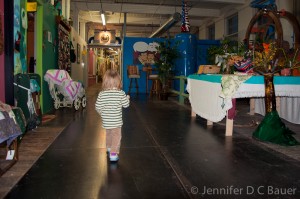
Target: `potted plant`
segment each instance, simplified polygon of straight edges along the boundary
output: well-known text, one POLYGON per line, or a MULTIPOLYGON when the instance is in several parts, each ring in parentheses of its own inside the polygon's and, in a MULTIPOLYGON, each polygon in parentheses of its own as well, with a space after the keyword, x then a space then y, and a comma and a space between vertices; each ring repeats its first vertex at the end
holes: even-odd
POLYGON ((166 40, 158 43, 159 45, 155 48, 157 49, 156 54, 155 64, 157 72, 158 72, 158 77, 160 80, 162 85, 161 98, 167 98, 167 96, 169 92, 169 83, 174 74, 175 61, 179 56, 179 51, 177 50, 178 44, 178 43, 171 44, 173 43, 168 39, 166 40))
POLYGON ((282 68, 281 71, 280 70, 282 76, 288 76, 292 75, 292 73, 294 69, 298 69, 300 63, 297 58, 298 56, 298 49, 290 49, 286 50, 282 48, 280 48, 281 52, 279 52, 283 54, 283 56, 282 57, 280 53, 279 56, 279 58, 278 65, 282 68))

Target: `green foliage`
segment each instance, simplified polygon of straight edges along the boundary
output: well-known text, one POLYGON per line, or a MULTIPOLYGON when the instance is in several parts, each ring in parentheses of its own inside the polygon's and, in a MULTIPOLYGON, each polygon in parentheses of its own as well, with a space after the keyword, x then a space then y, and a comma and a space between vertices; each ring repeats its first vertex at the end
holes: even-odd
POLYGON ((236 40, 231 40, 227 38, 224 38, 226 39, 220 41, 221 45, 219 46, 210 46, 207 50, 207 62, 210 64, 215 64, 215 56, 218 55, 225 55, 225 53, 234 54, 241 56, 245 56, 245 54, 247 51, 248 50, 246 45, 242 42, 234 41, 236 40))
POLYGON ((207 50, 207 60, 208 64, 212 64, 211 65, 215 64, 215 56, 218 55, 223 55, 224 53, 223 49, 219 46, 210 46, 207 50))
POLYGON ((162 83, 164 89, 166 87, 169 79, 173 77, 175 64, 176 59, 180 56, 178 49, 177 49, 179 44, 178 42, 174 44, 172 44, 170 40, 166 40, 162 42, 158 42, 159 46, 157 46, 157 50, 156 54, 155 65, 158 72, 158 76, 162 83))

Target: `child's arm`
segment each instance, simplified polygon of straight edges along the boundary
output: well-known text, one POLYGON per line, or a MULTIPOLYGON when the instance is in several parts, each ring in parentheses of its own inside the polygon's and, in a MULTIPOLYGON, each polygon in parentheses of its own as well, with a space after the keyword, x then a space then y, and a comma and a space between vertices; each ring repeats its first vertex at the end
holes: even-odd
POLYGON ((129 107, 130 103, 130 99, 129 101, 130 97, 130 96, 125 94, 124 90, 123 92, 122 90, 122 97, 121 102, 123 107, 125 108, 129 107))
POLYGON ((102 101, 101 98, 100 92, 99 94, 96 101, 95 106, 95 110, 101 115, 102 106, 103 106, 101 102, 102 101))

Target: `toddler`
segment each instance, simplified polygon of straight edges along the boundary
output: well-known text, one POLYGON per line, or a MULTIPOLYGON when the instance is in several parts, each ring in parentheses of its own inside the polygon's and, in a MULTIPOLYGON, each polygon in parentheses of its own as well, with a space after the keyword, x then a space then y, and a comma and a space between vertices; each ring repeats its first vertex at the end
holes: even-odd
POLYGON ((123 124, 122 115, 122 108, 126 108, 129 107, 129 95, 126 95, 122 89, 122 85, 121 78, 119 74, 116 70, 107 70, 104 75, 102 85, 102 91, 98 95, 95 106, 97 112, 101 115, 102 119, 102 125, 106 130, 106 145, 107 151, 109 155, 110 161, 114 162, 119 160, 119 156, 120 144, 122 135, 121 134, 121 128, 123 124))

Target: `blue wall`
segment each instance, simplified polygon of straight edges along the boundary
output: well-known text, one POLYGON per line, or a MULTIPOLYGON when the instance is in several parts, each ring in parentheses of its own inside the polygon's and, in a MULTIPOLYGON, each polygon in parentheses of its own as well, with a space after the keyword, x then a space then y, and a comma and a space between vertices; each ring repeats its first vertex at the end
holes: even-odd
POLYGON ((187 76, 195 72, 196 64, 196 55, 197 43, 196 36, 192 34, 186 33, 182 33, 175 36, 175 41, 180 43, 179 44, 178 49, 180 53, 180 57, 177 59, 176 64, 175 71, 176 69, 176 75, 182 75, 187 76))
POLYGON ((199 65, 204 65, 208 64, 207 61, 207 49, 212 46, 220 46, 220 40, 198 40, 197 43, 197 69, 195 70, 198 70, 199 65))
MULTIPOLYGON (((215 45, 220 45, 220 40, 197 40, 195 35, 187 33, 183 33, 175 36, 173 42, 179 42, 179 46, 178 49, 180 53, 180 58, 177 59, 175 65, 176 75, 183 75, 187 76, 191 74, 196 73, 199 65, 208 64, 206 59, 207 55, 207 50, 210 46, 215 45)), ((138 79, 139 91, 141 93, 146 93, 146 73, 142 71, 143 65, 135 60, 137 52, 134 49, 134 44, 137 42, 144 42, 149 45, 153 43, 158 42, 165 41, 161 38, 143 38, 129 37, 125 37, 123 43, 123 90, 127 93, 129 89, 129 80, 127 76, 127 66, 132 65, 137 65, 140 70, 141 77, 142 78, 138 79)), ((179 90, 179 82, 174 82, 175 89, 179 90)), ((136 92, 134 83, 131 92, 136 92)), ((151 87, 151 81, 149 81, 149 90, 151 87)), ((155 68, 154 64, 151 66, 155 68)))

